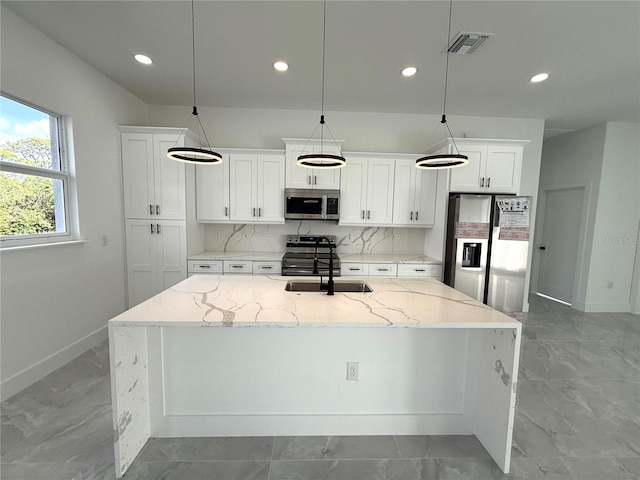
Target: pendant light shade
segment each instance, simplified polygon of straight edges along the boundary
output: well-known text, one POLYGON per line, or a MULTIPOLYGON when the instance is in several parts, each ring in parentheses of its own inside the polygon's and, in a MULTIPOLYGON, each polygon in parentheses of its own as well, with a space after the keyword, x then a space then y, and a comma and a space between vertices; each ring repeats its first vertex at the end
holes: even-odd
MULTIPOLYGON (((326 27, 326 8, 327 0, 323 1, 323 29, 322 52, 322 75, 321 98, 321 113, 319 125, 320 129, 320 153, 300 155, 297 159, 297 165, 308 168, 323 169, 332 169, 341 168, 346 165, 346 160, 341 154, 341 149, 338 145, 325 122, 324 109, 325 71, 326 27), (339 154, 340 155, 324 153, 324 131, 326 128, 339 154)), ((303 150, 304 151, 309 142, 308 141, 303 150)))
POLYGON ((195 27, 194 0, 191 0, 191 7, 192 45, 192 62, 193 84, 193 105, 192 114, 196 119, 197 134, 199 138, 204 138, 207 147, 173 147, 168 149, 167 155, 170 159, 188 164, 209 165, 214 165, 222 163, 222 155, 213 151, 200 120, 196 103, 196 70, 195 47, 195 27))
POLYGON ((469 163, 468 157, 460 153, 454 140, 448 125, 446 118, 446 106, 449 59, 449 45, 451 29, 452 7, 452 0, 450 0, 447 38, 446 43, 446 60, 442 118, 440 123, 445 126, 445 137, 447 134, 451 140, 455 153, 431 155, 424 156, 416 160, 415 167, 422 169, 449 169, 459 167, 469 163))

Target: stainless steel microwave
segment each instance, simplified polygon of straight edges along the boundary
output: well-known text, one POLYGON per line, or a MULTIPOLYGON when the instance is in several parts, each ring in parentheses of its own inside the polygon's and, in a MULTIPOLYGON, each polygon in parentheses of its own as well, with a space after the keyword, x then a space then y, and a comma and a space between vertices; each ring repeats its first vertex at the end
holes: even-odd
POLYGON ((292 219, 339 220, 339 202, 340 190, 312 189, 285 189, 285 219, 292 219))

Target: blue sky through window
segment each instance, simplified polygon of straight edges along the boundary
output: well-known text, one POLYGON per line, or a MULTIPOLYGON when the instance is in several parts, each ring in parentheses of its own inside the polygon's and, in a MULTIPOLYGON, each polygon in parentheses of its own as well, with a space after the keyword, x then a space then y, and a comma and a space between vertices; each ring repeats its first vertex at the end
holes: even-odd
POLYGON ((45 113, 2 96, 0 98, 0 143, 31 137, 49 138, 49 115, 45 113))

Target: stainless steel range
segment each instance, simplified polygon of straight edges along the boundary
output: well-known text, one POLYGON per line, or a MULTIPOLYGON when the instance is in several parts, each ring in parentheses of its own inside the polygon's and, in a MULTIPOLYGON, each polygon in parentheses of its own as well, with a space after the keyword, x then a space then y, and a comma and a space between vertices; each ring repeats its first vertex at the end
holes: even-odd
POLYGON ((324 235, 287 235, 286 251, 282 259, 282 275, 297 276, 329 276, 329 268, 330 258, 333 257, 333 276, 340 276, 340 260, 335 251, 336 247, 336 236, 324 235))

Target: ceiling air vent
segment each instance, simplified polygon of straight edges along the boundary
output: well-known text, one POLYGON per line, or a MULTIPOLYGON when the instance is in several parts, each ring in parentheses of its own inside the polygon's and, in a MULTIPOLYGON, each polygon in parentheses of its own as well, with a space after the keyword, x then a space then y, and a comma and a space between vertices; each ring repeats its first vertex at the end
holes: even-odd
POLYGON ((448 50, 449 52, 461 55, 464 54, 470 54, 476 50, 484 41, 494 34, 490 33, 459 32, 450 44, 448 50))

